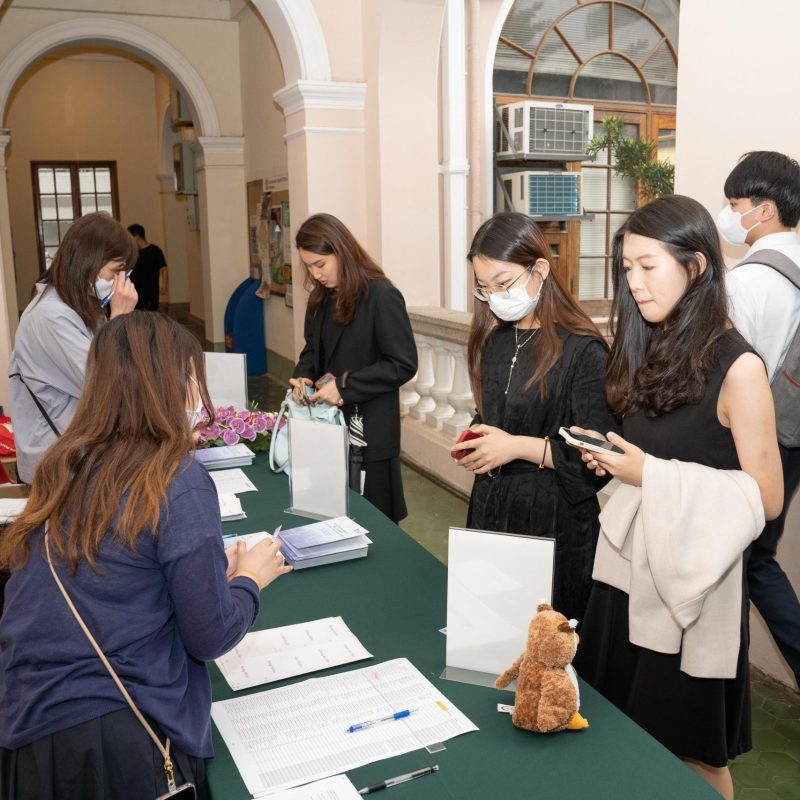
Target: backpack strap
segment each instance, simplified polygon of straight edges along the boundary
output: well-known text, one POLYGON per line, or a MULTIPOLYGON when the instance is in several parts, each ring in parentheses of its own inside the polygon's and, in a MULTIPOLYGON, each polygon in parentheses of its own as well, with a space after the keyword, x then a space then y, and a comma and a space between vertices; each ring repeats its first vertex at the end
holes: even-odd
POLYGON ((17 377, 27 390, 41 414, 57 438, 59 438, 61 434, 39 400, 31 389, 27 384, 19 372, 8 375, 9 378, 17 377))
POLYGON ((769 267, 781 274, 797 288, 800 289, 800 266, 796 262, 780 251, 772 249, 763 249, 755 252, 738 263, 732 268, 735 269, 746 264, 761 264, 769 267))

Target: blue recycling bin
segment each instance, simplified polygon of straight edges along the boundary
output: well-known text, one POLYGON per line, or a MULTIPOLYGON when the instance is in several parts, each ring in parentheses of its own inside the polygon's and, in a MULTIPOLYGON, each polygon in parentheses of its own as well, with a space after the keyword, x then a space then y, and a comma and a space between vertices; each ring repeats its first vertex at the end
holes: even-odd
POLYGON ((226 351, 246 354, 247 375, 261 375, 267 372, 267 368, 263 300, 254 294, 260 285, 260 281, 248 277, 236 288, 227 304, 224 319, 226 343, 226 351))

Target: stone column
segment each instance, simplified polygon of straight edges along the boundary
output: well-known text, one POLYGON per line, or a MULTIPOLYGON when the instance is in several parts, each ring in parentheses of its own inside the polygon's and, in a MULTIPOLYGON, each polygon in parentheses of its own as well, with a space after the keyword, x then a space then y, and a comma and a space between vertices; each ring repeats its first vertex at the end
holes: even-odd
MULTIPOLYGON (((0 283, 0 363, 7 366, 13 346, 13 339, 19 315, 17 302, 16 287, 10 224, 10 214, 7 181, 7 170, 5 157, 6 149, 10 142, 10 130, 0 130, 0 269, 2 276, 0 283)), ((0 373, 0 404, 4 409, 5 413, 9 413, 8 402, 8 392, 7 369, 2 369, 0 373)))
POLYGON ((443 430, 452 437, 456 438, 470 425, 475 407, 466 358, 466 350, 463 344, 451 343, 449 345, 454 361, 452 389, 448 397, 449 403, 454 409, 454 414, 443 423, 443 430))
POLYGON ((437 430, 441 429, 444 421, 453 415, 454 410, 447 400, 452 387, 453 371, 449 348, 444 341, 435 341, 434 346, 436 360, 434 384, 431 389, 431 395, 435 402, 435 408, 426 415, 426 423, 437 430))
MULTIPOLYGON (((164 236, 163 247, 169 275, 169 314, 180 320, 188 316, 189 310, 188 276, 186 246, 187 223, 186 208, 187 199, 175 197, 175 177, 174 173, 157 174, 161 199, 164 236)), ((189 196, 188 202, 194 203, 195 199, 189 196)))
POLYGON ((418 349, 418 373, 416 385, 416 389, 420 397, 419 401, 410 412, 411 417, 421 420, 425 420, 429 412, 433 411, 436 405, 431 393, 435 381, 434 377, 433 352, 430 341, 424 336, 414 334, 418 349))
POLYGON ((193 146, 196 156, 199 201, 204 307, 205 337, 217 349, 224 350, 224 313, 226 305, 234 289, 249 273, 248 230, 244 168, 244 137, 200 137, 193 146))

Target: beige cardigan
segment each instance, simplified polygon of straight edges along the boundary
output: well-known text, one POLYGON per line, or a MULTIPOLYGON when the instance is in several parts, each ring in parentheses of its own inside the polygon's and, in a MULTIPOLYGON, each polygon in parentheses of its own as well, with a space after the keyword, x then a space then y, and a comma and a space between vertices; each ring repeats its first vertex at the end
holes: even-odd
POLYGON ((734 678, 740 645, 742 590, 742 554, 763 528, 765 520, 759 488, 755 480, 742 471, 716 469, 692 463, 659 459, 646 455, 641 488, 623 484, 611 496, 600 515, 601 529, 592 577, 629 594, 629 635, 631 643, 662 653, 681 653, 681 671, 696 677, 734 678))

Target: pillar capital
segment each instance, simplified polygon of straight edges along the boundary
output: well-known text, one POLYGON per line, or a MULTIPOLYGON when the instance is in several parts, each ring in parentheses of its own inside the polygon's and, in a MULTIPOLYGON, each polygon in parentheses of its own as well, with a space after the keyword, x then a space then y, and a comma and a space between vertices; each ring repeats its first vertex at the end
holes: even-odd
POLYGON ((286 117, 298 112, 312 109, 331 110, 360 111, 364 109, 367 84, 358 82, 326 81, 299 80, 272 94, 273 98, 281 107, 286 117))

